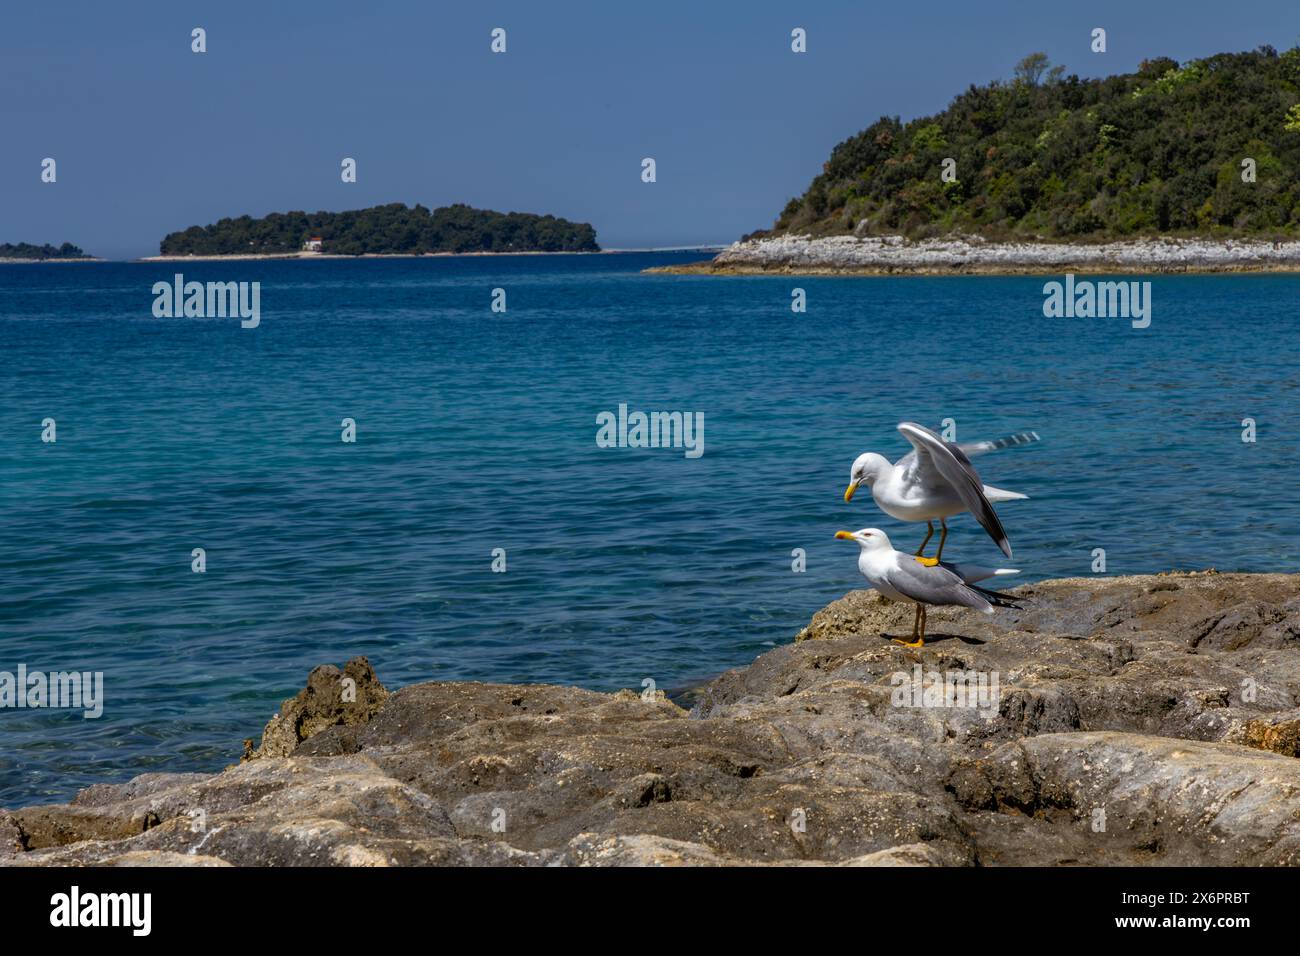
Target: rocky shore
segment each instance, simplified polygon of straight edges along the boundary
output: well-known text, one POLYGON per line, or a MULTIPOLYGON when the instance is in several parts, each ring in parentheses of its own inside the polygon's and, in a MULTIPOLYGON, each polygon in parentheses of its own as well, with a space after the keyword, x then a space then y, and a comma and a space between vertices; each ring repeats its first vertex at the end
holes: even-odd
POLYGON ((627 691, 609 694, 561 686, 426 682, 388 692, 365 659, 318 667, 238 764, 218 773, 154 773, 85 790, 69 803, 0 812, 0 862, 9 865, 984 865, 1298 865, 1300 854, 1300 575, 1202 573, 1054 580, 1015 589, 1025 608, 987 617, 959 610, 934 611, 925 648, 913 652, 881 636, 910 630, 911 609, 856 590, 817 613, 795 640, 694 690, 683 703, 627 691))
POLYGON ((710 261, 648 269, 656 273, 734 275, 763 274, 824 275, 849 274, 872 275, 909 274, 930 275, 983 274, 1137 273, 1300 272, 1300 241, 1276 242, 1259 240, 1157 238, 1098 244, 1058 242, 992 242, 971 235, 910 241, 900 236, 872 237, 841 236, 819 237, 786 235, 734 243, 710 261))
POLYGON ((9 264, 35 264, 58 263, 74 263, 101 262, 108 261, 97 257, 47 258, 32 258, 0 257, 0 265, 9 264))

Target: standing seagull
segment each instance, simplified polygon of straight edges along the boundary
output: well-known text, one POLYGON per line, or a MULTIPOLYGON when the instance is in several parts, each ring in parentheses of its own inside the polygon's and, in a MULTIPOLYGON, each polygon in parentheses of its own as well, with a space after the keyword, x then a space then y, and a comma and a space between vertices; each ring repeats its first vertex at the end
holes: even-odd
POLYGON ((892 639, 908 648, 920 648, 924 645, 926 606, 958 605, 992 613, 994 606, 1019 609, 1014 596, 973 586, 972 582, 990 577, 1020 573, 1013 569, 995 569, 945 563, 928 565, 923 559, 896 551, 883 531, 869 528, 855 532, 838 531, 835 538, 857 541, 860 545, 859 570, 871 585, 889 599, 917 604, 911 641, 892 639))
POLYGON ((966 511, 971 512, 1007 557, 1011 557, 1012 551, 1001 523, 991 503, 1028 498, 1021 494, 984 485, 967 456, 998 448, 1038 441, 1036 432, 1022 433, 1009 438, 963 445, 946 442, 938 434, 918 424, 906 422, 897 425, 899 431, 913 446, 913 450, 893 464, 879 454, 868 452, 859 456, 853 463, 850 482, 844 494, 845 502, 850 501, 859 485, 865 482, 882 511, 902 521, 927 521, 929 531, 916 554, 923 563, 932 566, 939 563, 947 534, 946 517, 966 511), (942 533, 935 558, 920 558, 934 532, 932 521, 937 518, 941 521, 942 533))

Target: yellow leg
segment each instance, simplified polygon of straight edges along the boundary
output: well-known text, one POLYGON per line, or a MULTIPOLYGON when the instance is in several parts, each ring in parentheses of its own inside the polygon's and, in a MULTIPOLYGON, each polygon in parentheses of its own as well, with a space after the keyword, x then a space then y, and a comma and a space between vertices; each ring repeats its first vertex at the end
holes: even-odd
POLYGON ((932 522, 927 522, 929 530, 926 537, 916 555, 915 560, 923 565, 933 567, 938 563, 938 558, 929 558, 923 556, 925 547, 933 535, 934 531, 932 522))
POLYGON ((925 549, 934 534, 933 524, 931 520, 927 522, 928 530, 927 535, 916 552, 916 556, 919 557, 923 556, 925 549))
POLYGON ((941 561, 942 553, 948 532, 946 524, 946 519, 941 519, 941 526, 942 530, 940 540, 936 554, 936 563, 941 561))
POLYGON ((909 642, 901 639, 892 639, 896 642, 906 647, 915 649, 923 647, 924 641, 926 610, 924 605, 918 604, 914 621, 913 637, 913 641, 909 642))

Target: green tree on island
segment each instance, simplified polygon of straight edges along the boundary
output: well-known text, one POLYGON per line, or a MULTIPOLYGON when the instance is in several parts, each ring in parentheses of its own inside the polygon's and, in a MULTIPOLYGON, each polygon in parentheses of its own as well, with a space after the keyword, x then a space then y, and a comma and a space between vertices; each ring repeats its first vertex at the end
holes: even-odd
POLYGON ((1085 80, 1050 65, 1046 54, 1032 53, 1015 65, 1012 81, 969 87, 942 113, 904 123, 886 116, 838 145, 805 193, 788 203, 770 232, 821 235, 854 232, 859 235, 903 234, 919 238, 961 232, 993 238, 1109 239, 1153 234, 1294 236, 1300 227, 1300 47, 1283 52, 1264 46, 1253 52, 1217 55, 1181 64, 1167 57, 1144 61, 1136 73, 1085 80), (955 159, 956 183, 940 179, 944 159, 955 159))
POLYGON ((246 216, 224 219, 205 227, 196 226, 165 236, 159 247, 162 255, 286 254, 300 251, 308 239, 320 237, 323 252, 344 255, 547 251, 599 251, 593 227, 585 223, 576 223, 550 216, 480 210, 461 204, 434 209, 395 203, 360 210, 309 213, 298 211, 271 214, 259 219, 246 216))
POLYGON ((0 245, 0 259, 31 259, 35 260, 88 258, 86 254, 81 248, 65 241, 59 248, 49 244, 44 244, 39 246, 23 242, 15 244, 5 243, 0 245))

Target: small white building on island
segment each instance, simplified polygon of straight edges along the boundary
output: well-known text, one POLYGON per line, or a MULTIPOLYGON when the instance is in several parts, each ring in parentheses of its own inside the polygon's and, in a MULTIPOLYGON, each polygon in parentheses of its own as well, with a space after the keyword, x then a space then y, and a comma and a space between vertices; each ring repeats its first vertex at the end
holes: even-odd
POLYGON ((306 240, 301 249, 306 252, 322 252, 322 237, 311 237, 306 240))

